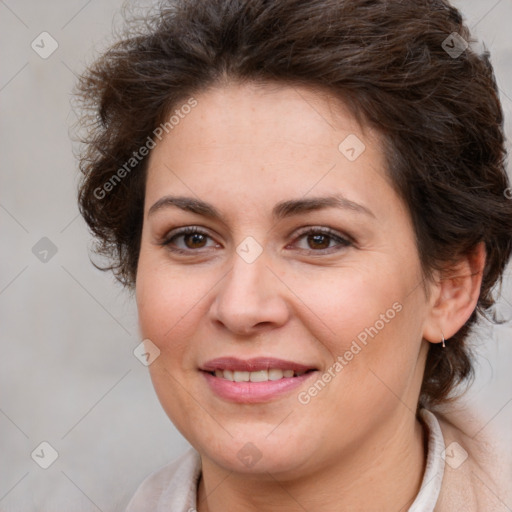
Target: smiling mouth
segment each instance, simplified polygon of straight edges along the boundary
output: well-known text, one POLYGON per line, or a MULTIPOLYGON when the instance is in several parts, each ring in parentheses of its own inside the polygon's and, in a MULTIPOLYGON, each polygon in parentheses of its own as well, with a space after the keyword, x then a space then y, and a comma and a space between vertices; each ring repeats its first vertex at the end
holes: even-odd
POLYGON ((311 375, 319 370, 315 367, 291 361, 268 357, 259 357, 248 359, 242 359, 235 357, 220 357, 207 362, 199 368, 211 390, 220 398, 234 403, 253 404, 267 403, 285 396, 305 383, 311 375))
POLYGON ((260 357, 248 359, 241 359, 234 357, 224 357, 212 360, 204 364, 200 369, 214 377, 237 383, 248 382, 252 382, 256 383, 261 382, 278 381, 284 379, 288 379, 301 377, 306 374, 317 370, 316 368, 299 363, 274 358, 264 357, 260 357))
POLYGON ((283 370, 278 368, 272 368, 267 370, 251 371, 216 370, 207 373, 213 376, 234 382, 260 382, 275 381, 287 378, 299 377, 315 370, 313 369, 302 371, 296 371, 291 369, 287 370, 283 370))

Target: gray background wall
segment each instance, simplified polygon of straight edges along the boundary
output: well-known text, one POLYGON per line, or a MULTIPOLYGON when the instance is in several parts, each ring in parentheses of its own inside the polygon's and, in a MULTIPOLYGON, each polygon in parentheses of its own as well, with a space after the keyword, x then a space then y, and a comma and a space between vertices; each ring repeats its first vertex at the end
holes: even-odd
MULTIPOLYGON (((132 350, 140 343, 133 301, 109 276, 94 269, 87 258, 90 238, 76 208, 76 163, 68 131, 77 118, 69 105, 75 77, 111 39, 112 22, 122 3, 118 0, 55 0, 49 3, 32 0, 0 0, 0 129, 0 370, 0 511, 122 511, 141 479, 185 450, 187 444, 164 414, 154 394, 147 370, 133 355, 132 350), (40 55, 50 51, 53 43, 48 36, 38 36, 47 31, 59 47, 45 60, 30 46, 33 40, 40 55), (50 462, 51 450, 40 443, 46 440, 60 455, 47 470, 38 465, 50 462)), ((484 324, 478 334, 478 378, 466 400, 482 415, 481 427, 497 429, 506 449, 512 450, 512 331, 510 323, 495 328, 484 324)), ((512 1, 458 0, 459 5, 475 32, 491 50, 507 119, 507 133, 512 134, 512 33, 508 24, 512 17, 512 1)), ((512 281, 508 278, 499 309, 512 317, 512 281)))

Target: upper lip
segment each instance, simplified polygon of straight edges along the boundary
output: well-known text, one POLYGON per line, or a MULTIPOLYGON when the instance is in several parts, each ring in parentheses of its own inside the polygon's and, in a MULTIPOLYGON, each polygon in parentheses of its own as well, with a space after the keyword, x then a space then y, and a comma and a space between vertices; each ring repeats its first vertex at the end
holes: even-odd
POLYGON ((291 361, 267 357, 260 357, 248 359, 241 359, 233 357, 222 357, 208 361, 202 365, 200 369, 209 372, 213 372, 217 370, 246 371, 250 372, 273 369, 290 370, 304 372, 315 369, 314 367, 291 361))

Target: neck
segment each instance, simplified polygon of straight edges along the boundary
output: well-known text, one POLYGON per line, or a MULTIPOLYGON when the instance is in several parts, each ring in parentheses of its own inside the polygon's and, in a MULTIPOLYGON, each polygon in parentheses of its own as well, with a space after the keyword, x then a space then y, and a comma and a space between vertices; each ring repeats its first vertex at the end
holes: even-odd
POLYGON ((278 474, 251 475, 234 473, 221 468, 210 459, 202 457, 202 475, 198 488, 197 512, 222 512, 226 510, 293 512, 312 510, 319 512, 328 512, 344 510, 356 511, 389 510, 407 510, 414 500, 420 488, 425 466, 425 448, 423 428, 417 419, 411 416, 406 421, 390 424, 365 440, 364 446, 359 446, 351 452, 335 458, 335 462, 325 464, 320 471, 292 478, 278 474))

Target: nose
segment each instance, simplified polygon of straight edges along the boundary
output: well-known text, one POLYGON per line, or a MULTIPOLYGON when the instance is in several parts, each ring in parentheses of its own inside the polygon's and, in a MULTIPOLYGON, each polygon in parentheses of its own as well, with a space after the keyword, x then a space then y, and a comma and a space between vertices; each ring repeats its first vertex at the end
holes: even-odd
POLYGON ((269 268, 267 260, 263 254, 254 262, 248 263, 234 253, 232 269, 218 285, 217 294, 211 305, 210 314, 213 321, 220 324, 233 333, 244 336, 263 332, 283 325, 287 322, 290 312, 286 298, 286 287, 276 274, 269 268))

